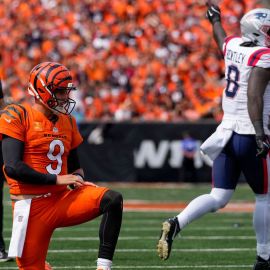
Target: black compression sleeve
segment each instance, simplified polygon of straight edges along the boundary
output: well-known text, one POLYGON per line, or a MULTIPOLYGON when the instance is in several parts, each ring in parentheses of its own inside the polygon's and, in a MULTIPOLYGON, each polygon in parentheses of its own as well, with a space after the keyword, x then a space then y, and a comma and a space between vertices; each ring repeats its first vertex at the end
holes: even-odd
POLYGON ((67 164, 68 162, 68 173, 72 173, 77 170, 81 168, 79 159, 77 151, 77 148, 73 149, 72 149, 69 154, 68 157, 67 164))
POLYGON ((51 185, 56 184, 56 180, 57 176, 52 174, 44 174, 37 171, 33 169, 25 163, 22 160, 24 148, 24 143, 21 141, 4 135, 2 143, 2 148, 3 158, 5 166, 5 173, 10 177, 18 181, 31 184, 44 185, 51 185))
POLYGON ((0 99, 3 99, 3 92, 1 80, 0 81, 0 99))

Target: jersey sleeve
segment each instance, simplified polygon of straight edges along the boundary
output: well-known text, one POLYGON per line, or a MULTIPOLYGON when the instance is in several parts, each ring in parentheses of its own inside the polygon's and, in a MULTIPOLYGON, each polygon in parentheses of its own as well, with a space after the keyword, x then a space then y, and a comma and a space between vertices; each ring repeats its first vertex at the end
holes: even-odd
POLYGON ((83 141, 83 139, 78 129, 78 127, 76 121, 74 117, 71 117, 73 130, 72 131, 72 136, 71 149, 77 148, 83 141))
POLYGON ((24 142, 25 138, 25 125, 24 121, 26 112, 22 106, 11 104, 13 105, 9 105, 6 107, 4 109, 1 113, 0 122, 0 134, 2 135, 6 135, 24 142))
POLYGON ((239 38, 239 36, 232 35, 230 36, 229 36, 224 39, 223 48, 223 55, 225 56, 228 44, 230 41, 236 38, 239 38))
POLYGON ((249 66, 265 68, 270 68, 270 49, 268 48, 262 48, 257 50, 251 54, 248 60, 248 64, 249 66))

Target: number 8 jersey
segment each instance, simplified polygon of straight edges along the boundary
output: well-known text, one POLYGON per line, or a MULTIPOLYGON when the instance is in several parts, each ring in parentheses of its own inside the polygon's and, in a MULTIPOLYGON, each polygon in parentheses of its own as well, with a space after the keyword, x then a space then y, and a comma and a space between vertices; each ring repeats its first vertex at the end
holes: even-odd
MULTIPOLYGON (((71 116, 60 114, 58 115, 59 119, 55 124, 48 120, 48 118, 42 113, 36 110, 29 105, 19 105, 11 104, 4 109, 0 119, 0 133, 24 142, 24 150, 23 161, 32 168, 41 173, 48 174, 63 175, 68 173, 67 160, 70 150, 79 146, 83 140, 78 130, 75 119, 71 116)), ((50 192, 55 192, 66 189, 66 186, 48 185, 33 185, 20 182, 6 176, 10 189, 10 194, 42 194, 50 192)))
MULTIPOLYGON (((242 38, 233 36, 225 39, 225 42, 223 46, 225 63, 225 78, 227 83, 223 93, 222 106, 224 113, 223 121, 233 121, 234 123, 233 128, 236 133, 241 134, 255 134, 254 129, 249 117, 247 105, 247 90, 250 73, 253 67, 270 68, 270 49, 266 47, 250 47, 240 46, 243 42, 242 38)), ((269 135, 269 131, 267 127, 269 114, 270 114, 270 89, 269 84, 264 95, 264 124, 265 132, 269 135)))

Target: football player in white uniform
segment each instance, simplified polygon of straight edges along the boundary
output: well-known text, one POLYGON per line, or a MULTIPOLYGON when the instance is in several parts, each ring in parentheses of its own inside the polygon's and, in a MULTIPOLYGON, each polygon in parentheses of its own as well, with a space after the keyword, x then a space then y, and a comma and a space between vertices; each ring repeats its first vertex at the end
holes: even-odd
POLYGON ((222 105, 224 113, 222 122, 217 129, 204 143, 201 148, 202 152, 210 157, 213 161, 213 187, 210 193, 202 195, 196 198, 178 215, 163 222, 161 234, 158 244, 158 254, 161 259, 165 260, 169 258, 173 241, 176 235, 191 222, 210 212, 214 212, 226 206, 233 194, 239 179, 240 173, 244 174, 245 178, 255 195, 256 200, 253 221, 257 242, 257 258, 253 270, 270 270, 270 235, 269 170, 270 165, 269 154, 270 144, 267 136, 270 132, 269 128, 270 104, 270 86, 267 87, 270 76, 270 10, 263 8, 251 10, 241 19, 241 37, 233 36, 227 37, 221 23, 221 13, 219 7, 215 5, 208 5, 207 16, 212 25, 214 38, 220 50, 223 54, 225 62, 225 76, 227 83, 223 93, 222 105))

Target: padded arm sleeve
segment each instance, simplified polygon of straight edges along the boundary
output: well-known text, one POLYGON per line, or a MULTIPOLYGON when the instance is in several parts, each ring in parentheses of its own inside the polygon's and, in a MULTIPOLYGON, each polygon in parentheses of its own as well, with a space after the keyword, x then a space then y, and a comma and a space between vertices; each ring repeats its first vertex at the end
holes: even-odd
POLYGON ((2 149, 3 157, 5 168, 5 172, 7 176, 16 180, 22 182, 30 184, 45 185, 52 185, 56 184, 57 176, 52 174, 44 174, 37 171, 33 169, 26 164, 22 160, 24 148, 24 143, 21 141, 11 137, 5 136, 4 135, 2 143, 2 149))
POLYGON ((3 92, 1 80, 0 81, 0 99, 3 99, 3 92))
POLYGON ((77 151, 77 148, 71 150, 68 156, 68 173, 72 173, 77 170, 81 168, 79 159, 77 151))

